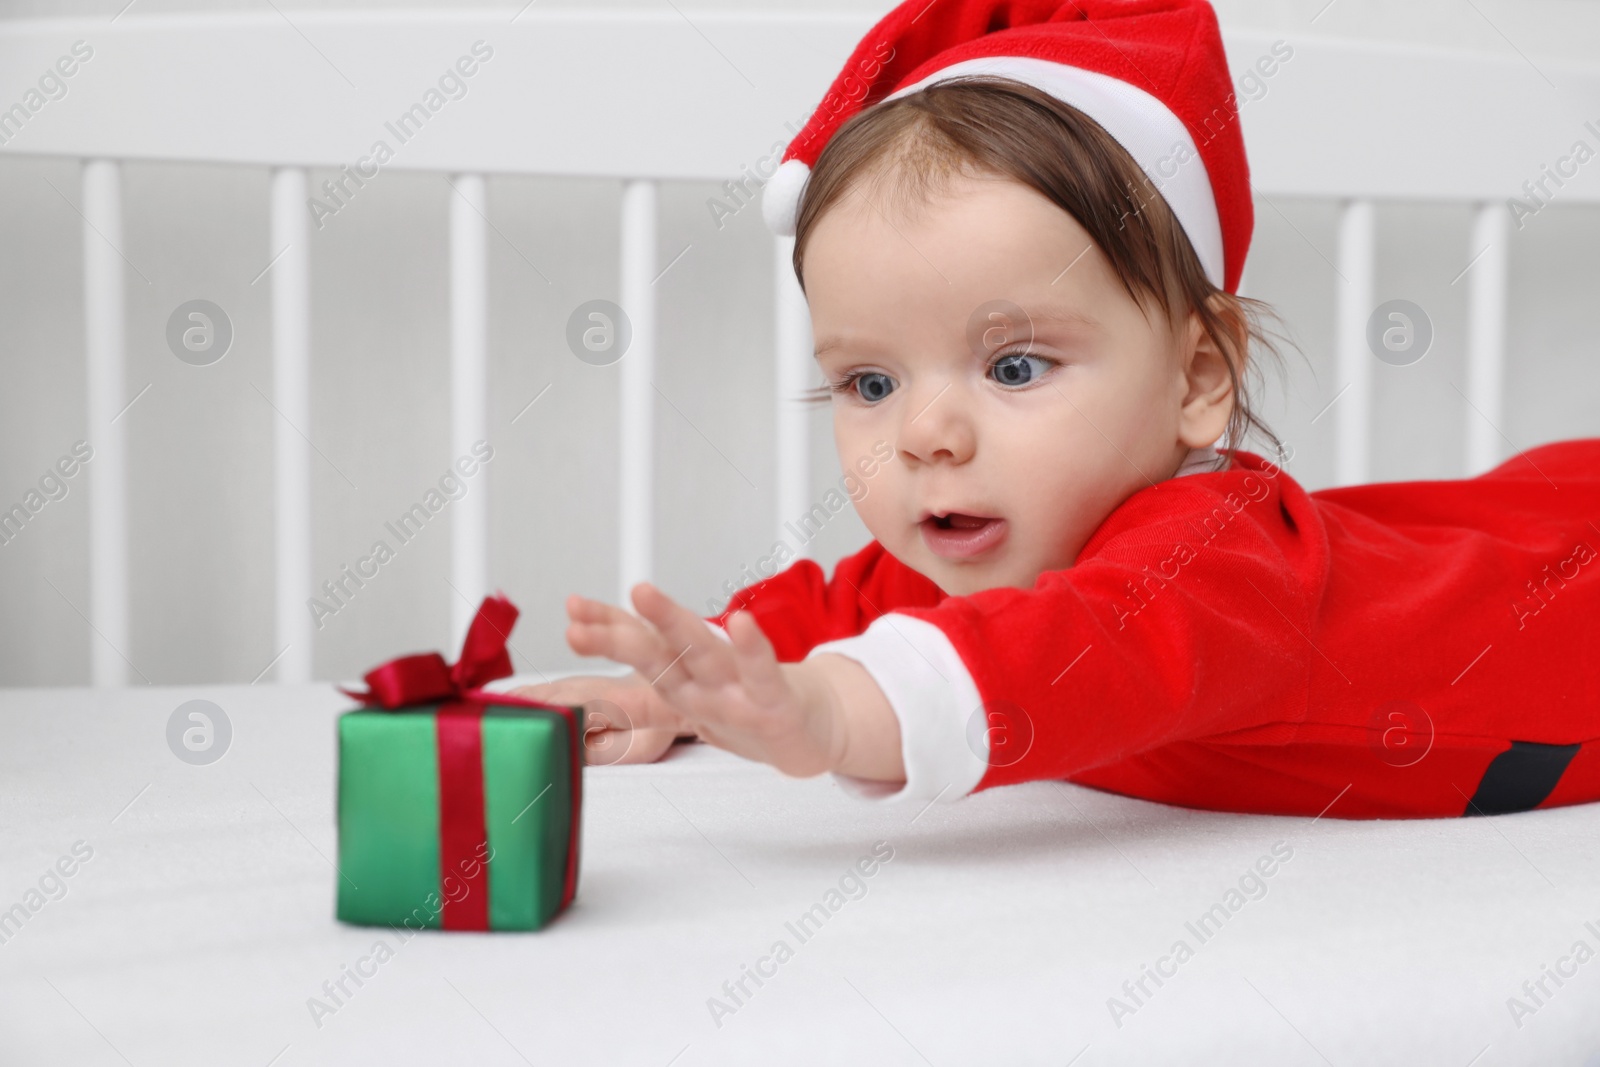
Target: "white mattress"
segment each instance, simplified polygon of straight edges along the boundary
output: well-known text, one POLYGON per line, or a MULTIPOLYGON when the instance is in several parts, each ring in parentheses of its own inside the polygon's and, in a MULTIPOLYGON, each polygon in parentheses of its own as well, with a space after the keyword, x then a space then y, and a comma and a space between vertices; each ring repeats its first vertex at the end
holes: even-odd
POLYGON ((0 910, 9 909, 81 838, 94 853, 0 948, 0 1064, 500 1064, 1044 1064, 1600 1064, 1600 960, 1588 957, 1537 1005, 1521 989, 1580 942, 1600 951, 1600 805, 1468 820, 1376 821, 1238 816, 1178 809, 1051 782, 1005 788, 925 809, 860 803, 824 777, 796 781, 701 744, 680 745, 658 765, 587 768, 580 883, 574 906, 538 934, 393 933, 334 921, 335 715, 350 704, 329 686, 0 691, 0 910), (168 750, 164 729, 174 707, 199 697, 224 707, 235 731, 228 754, 211 766, 186 766, 168 750), (785 925, 819 903, 880 840, 894 853, 802 939, 785 925), (338 1004, 314 1018, 309 1002, 382 939, 398 950, 338 1004), (1226 894, 1275 844, 1293 855, 1231 912, 1226 894), (1139 1000, 1122 991, 1182 939, 1193 952, 1139 1000), (736 1002, 724 992, 782 939, 793 954, 760 965, 769 975, 736 1002), (1203 941, 1187 926, 1219 902, 1229 917, 1203 941), (1114 1020, 1110 997, 1136 1009, 1114 1020), (1513 1019, 1511 996, 1534 1010, 1513 1019), (714 1019, 710 997, 734 1009, 714 1019))

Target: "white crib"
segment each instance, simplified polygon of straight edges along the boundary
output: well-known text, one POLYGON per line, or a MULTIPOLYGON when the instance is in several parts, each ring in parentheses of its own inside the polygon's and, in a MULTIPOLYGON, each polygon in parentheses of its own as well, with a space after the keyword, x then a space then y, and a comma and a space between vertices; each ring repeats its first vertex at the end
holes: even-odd
MULTIPOLYGON (((270 232, 261 236, 271 293, 276 490, 276 678, 287 683, 311 678, 312 623, 303 600, 311 586, 310 304, 309 169, 350 166, 428 81, 479 40, 495 50, 493 77, 480 78, 449 116, 384 166, 449 176, 452 455, 487 435, 487 176, 562 175, 622 180, 621 302, 633 324, 632 344, 621 367, 622 454, 619 595, 652 573, 652 378, 655 363, 658 182, 686 179, 724 181, 776 166, 769 149, 807 116, 871 19, 863 16, 669 11, 564 13, 524 10, 190 15, 0 22, 0 70, 45 71, 82 40, 94 51, 65 104, 0 116, 1 152, 80 158, 89 413, 96 455, 90 478, 91 677, 98 687, 125 684, 129 620, 125 406, 121 160, 158 160, 243 164, 271 168, 270 232), (396 102, 371 108, 338 91, 351 83, 343 68, 360 71, 365 98, 396 102)), ((1277 35, 1235 32, 1225 36, 1236 79, 1250 86, 1242 116, 1260 214, 1274 211, 1276 198, 1325 197, 1343 204, 1336 261, 1337 457, 1339 483, 1366 479, 1373 382, 1365 330, 1373 307, 1376 201, 1468 202, 1476 220, 1461 242, 1462 276, 1470 291, 1468 402, 1476 412, 1462 444, 1473 472, 1500 460, 1510 198, 1581 136, 1600 145, 1600 66, 1306 38, 1289 42, 1294 59, 1265 74, 1277 35)), ((775 240, 778 509, 773 528, 807 508, 807 421, 792 397, 807 384, 810 361, 807 313, 789 267, 791 241, 775 240)), ((457 635, 487 584, 487 495, 477 491, 453 506, 452 571, 457 635)), ((1564 180, 1562 203, 1600 203, 1600 163, 1564 180)))

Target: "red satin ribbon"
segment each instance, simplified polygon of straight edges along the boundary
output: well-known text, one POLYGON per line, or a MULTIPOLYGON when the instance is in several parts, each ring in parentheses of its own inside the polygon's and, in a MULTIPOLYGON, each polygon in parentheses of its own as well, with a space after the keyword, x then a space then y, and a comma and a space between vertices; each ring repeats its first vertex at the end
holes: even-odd
POLYGON ((486 703, 558 711, 568 719, 572 798, 569 844, 561 908, 575 896, 582 790, 582 733, 576 709, 483 690, 484 683, 513 674, 506 642, 520 612, 503 594, 485 598, 468 630, 460 659, 452 666, 437 652, 409 655, 386 662, 364 675, 368 691, 340 690, 366 706, 394 710, 439 703, 436 715, 440 808, 440 878, 452 877, 467 883, 467 891, 457 902, 444 895, 441 923, 446 929, 488 930, 488 889, 481 722, 486 703))
POLYGON ((482 704, 457 703, 440 706, 435 718, 438 759, 440 829, 441 925, 444 929, 488 930, 488 858, 482 765, 482 704))

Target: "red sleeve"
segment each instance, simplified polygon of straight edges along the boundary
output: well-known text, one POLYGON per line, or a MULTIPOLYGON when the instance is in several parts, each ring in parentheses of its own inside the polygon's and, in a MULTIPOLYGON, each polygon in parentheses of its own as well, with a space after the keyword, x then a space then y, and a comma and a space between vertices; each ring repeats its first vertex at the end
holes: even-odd
POLYGON ((1031 589, 999 588, 896 611, 938 626, 969 671, 988 718, 988 765, 975 788, 1064 777, 1165 744, 1305 718, 1313 646, 1308 639, 1327 576, 1327 536, 1308 495, 1281 469, 1268 464, 1164 481, 1132 495, 1098 528, 1071 568, 1043 573, 1031 589))
POLYGON ((935 605, 946 596, 934 582, 890 556, 876 540, 836 564, 832 578, 826 578, 820 565, 804 558, 771 577, 736 592, 722 613, 705 619, 714 626, 725 627, 727 618, 738 609, 749 610, 773 646, 780 662, 799 662, 818 643, 859 634, 868 624, 886 612, 935 605))

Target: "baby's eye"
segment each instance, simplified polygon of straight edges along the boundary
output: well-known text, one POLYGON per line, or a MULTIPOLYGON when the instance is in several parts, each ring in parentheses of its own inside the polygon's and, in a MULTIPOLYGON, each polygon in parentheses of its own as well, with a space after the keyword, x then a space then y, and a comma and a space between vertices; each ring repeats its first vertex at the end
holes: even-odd
POLYGON ((1037 380, 1050 367, 1056 365, 1055 361, 1029 353, 1017 352, 1003 355, 990 364, 990 376, 1000 384, 1008 386, 1021 386, 1037 380), (1041 365, 1037 370, 1029 364, 1030 360, 1041 365))
POLYGON ((893 379, 880 372, 863 372, 849 375, 833 387, 835 392, 840 393, 854 391, 867 403, 875 403, 889 394, 893 389, 893 379))

